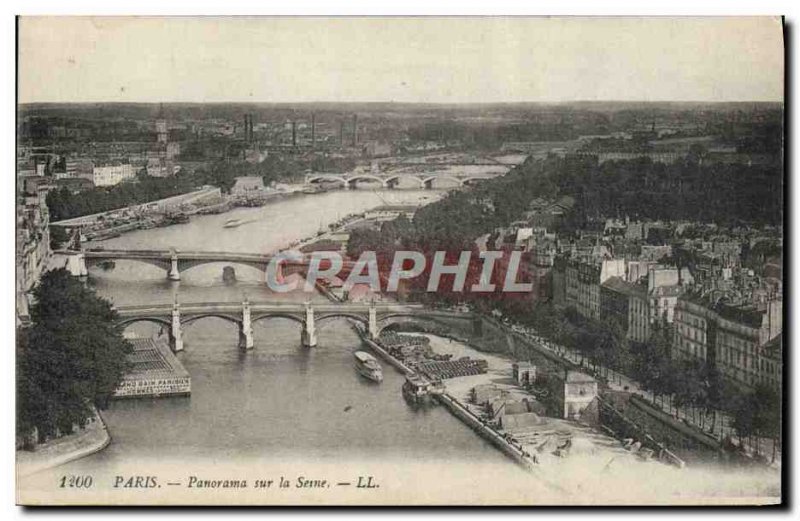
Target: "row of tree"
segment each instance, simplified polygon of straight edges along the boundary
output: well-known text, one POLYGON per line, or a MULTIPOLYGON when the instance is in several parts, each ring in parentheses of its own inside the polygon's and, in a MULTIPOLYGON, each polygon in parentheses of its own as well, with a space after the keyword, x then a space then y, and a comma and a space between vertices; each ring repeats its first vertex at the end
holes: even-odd
POLYGON ((98 187, 77 193, 73 193, 66 187, 48 192, 46 201, 50 214, 51 221, 58 221, 80 216, 103 212, 176 195, 190 191, 197 186, 197 178, 187 174, 179 174, 175 176, 163 178, 151 177, 142 172, 136 176, 136 182, 125 182, 109 187, 98 187))
POLYGON ((97 187, 74 194, 67 187, 49 192, 46 199, 52 222, 122 208, 184 193, 204 185, 219 186, 223 192, 229 192, 235 183, 236 177, 247 176, 261 177, 266 186, 273 182, 298 181, 307 170, 317 171, 340 172, 351 170, 356 166, 353 158, 337 158, 321 156, 293 156, 274 154, 268 156, 263 162, 255 164, 240 160, 220 159, 193 170, 182 170, 176 175, 164 178, 150 177, 142 170, 132 182, 125 182, 109 187, 97 187))
POLYGON ((780 397, 776 390, 766 385, 759 385, 748 391, 743 391, 724 378, 713 366, 697 360, 676 360, 671 355, 671 344, 668 330, 658 327, 645 344, 628 342, 625 338, 624 328, 612 319, 601 322, 587 319, 581 316, 572 307, 560 312, 547 302, 536 306, 533 313, 528 314, 525 322, 561 347, 579 351, 588 363, 597 370, 605 370, 606 378, 610 369, 629 376, 641 383, 660 405, 676 415, 681 411, 690 414, 694 423, 711 432, 721 431, 718 413, 723 410, 733 421, 731 426, 740 439, 754 440, 758 451, 760 438, 773 439, 773 459, 781 434, 781 414, 780 397))

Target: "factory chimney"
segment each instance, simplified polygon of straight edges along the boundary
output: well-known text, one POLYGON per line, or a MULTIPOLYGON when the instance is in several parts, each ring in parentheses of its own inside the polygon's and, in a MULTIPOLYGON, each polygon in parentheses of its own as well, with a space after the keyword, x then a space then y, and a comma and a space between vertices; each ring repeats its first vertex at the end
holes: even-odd
POLYGON ((311 118, 311 134, 312 148, 314 148, 316 143, 315 128, 316 128, 315 113, 312 113, 311 118))
POLYGON ((296 146, 296 121, 294 120, 292 120, 292 146, 296 146))
POLYGON ((353 114, 353 132, 352 136, 353 144, 352 142, 353 147, 357 147, 358 137, 358 125, 357 114, 353 114))
POLYGON ((244 114, 244 138, 247 143, 251 143, 254 137, 253 130, 253 119, 252 114, 244 114))
POLYGON ((345 122, 342 118, 342 120, 340 120, 340 146, 344 147, 344 140, 345 126, 345 122))

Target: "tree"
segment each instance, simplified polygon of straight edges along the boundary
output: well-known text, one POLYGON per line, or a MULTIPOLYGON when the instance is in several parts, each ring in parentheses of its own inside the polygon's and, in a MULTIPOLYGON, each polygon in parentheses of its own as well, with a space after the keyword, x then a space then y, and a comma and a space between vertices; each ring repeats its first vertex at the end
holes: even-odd
POLYGON ((725 384, 722 376, 716 368, 709 364, 704 367, 703 378, 703 384, 705 388, 706 400, 705 405, 707 413, 712 413, 712 420, 710 432, 714 433, 717 421, 717 410, 721 408, 720 404, 724 395, 723 390, 725 384))
POLYGON ((63 227, 59 226, 54 226, 50 228, 50 249, 55 250, 60 249, 69 239, 69 234, 63 227))
POLYGON ((733 410, 733 427, 737 434, 741 443, 745 438, 749 438, 755 433, 756 421, 756 413, 758 406, 753 393, 748 393, 737 397, 733 410))
POLYGON ((18 354, 18 408, 18 426, 25 434, 35 427, 41 437, 72 431, 73 424, 83 425, 91 415, 91 404, 104 408, 127 368, 127 356, 132 346, 123 338, 121 329, 115 323, 116 314, 109 302, 98 297, 63 269, 46 272, 34 291, 35 304, 31 308, 31 326, 19 335, 18 354))
POLYGON ((700 406, 705 407, 708 400, 708 396, 703 381, 703 375, 704 371, 701 363, 695 360, 685 360, 677 365, 677 370, 675 374, 675 394, 674 399, 677 406, 690 406, 692 409, 692 421, 696 421, 695 415, 696 407, 700 406))
POLYGON ((765 437, 773 440, 772 462, 774 462, 777 452, 777 447, 781 432, 781 414, 780 397, 775 389, 763 384, 759 384, 755 389, 753 393, 753 400, 758 406, 754 419, 754 427, 756 432, 759 437, 765 437))

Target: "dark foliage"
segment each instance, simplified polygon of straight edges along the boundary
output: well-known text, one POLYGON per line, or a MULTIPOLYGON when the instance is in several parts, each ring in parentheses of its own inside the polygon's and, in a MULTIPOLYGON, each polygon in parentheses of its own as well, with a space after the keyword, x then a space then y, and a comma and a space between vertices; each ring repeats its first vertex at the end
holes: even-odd
POLYGON ((35 303, 31 308, 32 325, 18 334, 17 353, 17 430, 25 434, 35 427, 41 437, 71 431, 74 424, 83 425, 91 414, 90 405, 104 406, 126 370, 126 355, 131 347, 114 321, 116 315, 109 302, 98 297, 63 269, 46 272, 34 292, 35 303))

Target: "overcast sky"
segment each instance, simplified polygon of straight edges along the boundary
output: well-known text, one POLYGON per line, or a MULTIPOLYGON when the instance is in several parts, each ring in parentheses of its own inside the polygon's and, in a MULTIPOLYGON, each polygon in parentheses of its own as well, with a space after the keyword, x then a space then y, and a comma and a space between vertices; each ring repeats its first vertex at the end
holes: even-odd
POLYGON ((312 101, 486 102, 602 100, 681 101, 783 101, 783 46, 780 19, 771 18, 177 18, 21 18, 19 25, 19 102, 118 101, 122 102, 205 101, 301 102, 312 101))

